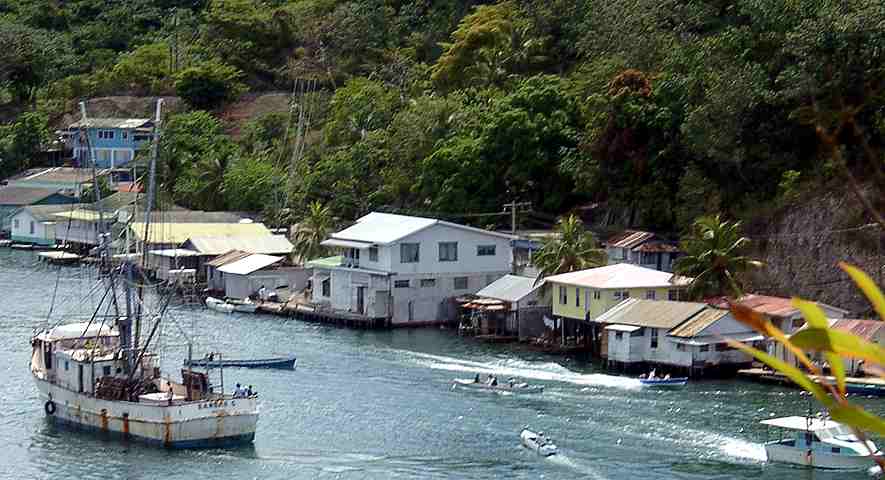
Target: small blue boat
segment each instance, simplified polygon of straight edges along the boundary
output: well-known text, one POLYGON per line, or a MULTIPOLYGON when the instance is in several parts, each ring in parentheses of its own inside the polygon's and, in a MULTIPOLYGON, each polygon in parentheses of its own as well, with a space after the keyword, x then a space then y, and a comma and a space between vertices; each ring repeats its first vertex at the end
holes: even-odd
POLYGON ((644 386, 657 387, 678 387, 685 386, 688 381, 688 377, 676 377, 672 378, 666 378, 640 379, 640 383, 644 386))
POLYGON ((852 383, 848 382, 846 385, 846 392, 850 394, 877 396, 885 396, 885 385, 880 385, 865 383, 852 383))
POLYGON ((218 360, 205 358, 199 359, 194 359, 190 361, 185 360, 183 365, 193 367, 224 368, 230 367, 249 368, 296 369, 296 356, 288 356, 286 357, 281 357, 262 359, 243 359, 239 360, 233 359, 218 360))

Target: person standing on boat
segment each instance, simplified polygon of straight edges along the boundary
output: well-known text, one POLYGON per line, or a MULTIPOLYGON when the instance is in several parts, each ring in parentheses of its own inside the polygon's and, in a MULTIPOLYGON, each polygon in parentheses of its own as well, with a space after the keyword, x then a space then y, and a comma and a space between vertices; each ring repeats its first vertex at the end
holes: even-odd
POLYGON ((480 383, 480 375, 481 374, 477 373, 476 374, 473 381, 475 382, 473 383, 480 383))
POLYGON ((267 290, 265 286, 261 285, 258 291, 259 299, 263 301, 267 300, 267 290))

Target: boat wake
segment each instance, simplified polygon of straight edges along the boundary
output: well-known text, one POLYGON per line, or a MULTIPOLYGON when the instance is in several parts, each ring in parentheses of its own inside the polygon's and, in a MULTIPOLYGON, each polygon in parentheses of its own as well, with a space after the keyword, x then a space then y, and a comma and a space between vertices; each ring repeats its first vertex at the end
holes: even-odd
POLYGON ((552 464, 572 470, 582 475, 595 480, 605 480, 606 477, 603 476, 589 465, 575 460, 562 453, 557 454, 544 459, 552 464))
POLYGON ((405 351, 399 352, 411 357, 416 364, 429 368, 448 371, 487 374, 493 374, 503 377, 513 377, 567 383, 584 386, 602 386, 626 389, 639 389, 641 385, 638 379, 602 374, 584 374, 572 371, 554 362, 531 362, 513 359, 508 359, 486 362, 473 361, 444 356, 405 351))
POLYGON ((734 438, 725 437, 720 440, 722 440, 718 447, 721 453, 730 457, 757 462, 763 462, 767 461, 767 456, 764 445, 734 438))

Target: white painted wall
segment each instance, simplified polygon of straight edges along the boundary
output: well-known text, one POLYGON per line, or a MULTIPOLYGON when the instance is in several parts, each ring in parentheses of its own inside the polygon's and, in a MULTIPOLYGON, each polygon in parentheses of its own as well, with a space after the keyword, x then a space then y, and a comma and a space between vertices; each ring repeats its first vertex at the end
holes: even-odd
POLYGON ((11 232, 11 239, 18 241, 37 241, 44 244, 51 244, 55 242, 55 230, 54 225, 41 222, 33 217, 27 209, 22 209, 10 219, 11 232), (33 226, 33 232, 30 230, 33 226))
POLYGON ((390 271, 400 274, 424 274, 472 272, 476 273, 510 271, 512 259, 511 247, 509 238, 438 224, 416 233, 386 247, 391 263, 390 271), (401 263, 400 248, 401 243, 420 243, 419 263, 401 263), (439 262, 439 242, 458 242, 458 260, 453 262, 439 262), (477 256, 478 245, 496 245, 495 256, 477 256))

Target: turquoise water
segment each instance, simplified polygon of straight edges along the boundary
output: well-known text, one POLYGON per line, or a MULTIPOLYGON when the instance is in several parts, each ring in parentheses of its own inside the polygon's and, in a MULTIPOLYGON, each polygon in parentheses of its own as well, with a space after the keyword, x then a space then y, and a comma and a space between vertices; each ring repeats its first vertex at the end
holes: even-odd
MULTIPOLYGON (((869 479, 868 473, 832 473, 765 463, 762 445, 767 433, 757 422, 768 417, 805 413, 808 401, 799 391, 738 381, 698 381, 679 391, 642 391, 634 379, 608 375, 588 363, 522 351, 515 347, 482 345, 436 329, 372 332, 344 330, 268 316, 226 315, 192 307, 175 307, 164 330, 164 364, 173 368, 185 356, 180 339, 196 325, 200 348, 225 349, 231 358, 293 353, 298 356, 298 371, 225 370, 225 384, 236 382, 254 385, 262 399, 258 434, 253 446, 230 450, 174 451, 102 440, 88 434, 60 430, 47 423, 28 372, 29 338, 34 327, 44 326, 57 271, 36 265, 32 253, 0 249, 0 326, 4 335, 0 355, 6 388, 0 389, 0 447, 0 478, 186 479, 205 477, 240 479, 332 478, 337 479, 517 478, 664 479, 869 479), (497 372, 501 377, 516 376, 546 386, 544 394, 533 396, 512 396, 451 390, 451 379, 472 377, 475 372, 497 372), (551 434, 563 454, 545 460, 519 447, 519 431, 526 425, 551 434)), ((57 296, 60 310, 86 314, 90 290, 81 280, 93 276, 89 269, 62 269, 57 296)), ((878 399, 858 399, 868 408, 885 414, 885 403, 878 399)))

